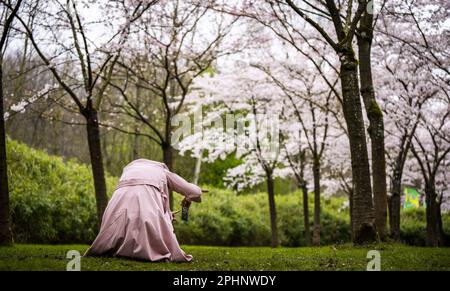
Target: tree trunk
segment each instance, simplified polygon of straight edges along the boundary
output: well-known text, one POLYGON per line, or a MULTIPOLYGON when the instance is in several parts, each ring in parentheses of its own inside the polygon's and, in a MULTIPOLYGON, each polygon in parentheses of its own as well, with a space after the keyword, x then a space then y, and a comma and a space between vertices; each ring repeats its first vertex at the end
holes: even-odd
POLYGON ((199 179, 201 171, 201 166, 202 162, 203 150, 202 152, 201 150, 200 155, 196 160, 195 168, 194 171, 194 175, 193 182, 194 184, 198 184, 199 179))
POLYGON ((103 161, 102 157, 100 135, 100 131, 98 119, 98 114, 96 110, 88 107, 83 113, 86 119, 87 123, 86 127, 87 129, 88 143, 92 170, 94 181, 96 200, 98 221, 100 227, 102 220, 103 214, 108 202, 106 185, 103 161))
POLYGON ((389 200, 389 212, 390 232, 391 238, 397 241, 401 240, 400 239, 400 220, 401 198, 401 182, 402 180, 401 175, 398 171, 394 170, 394 173, 391 184, 392 182, 391 196, 389 200))
POLYGON ((272 173, 268 172, 266 172, 267 178, 267 187, 269 203, 270 220, 271 226, 271 235, 272 233, 271 245, 272 247, 276 247, 279 245, 278 236, 277 222, 276 209, 275 201, 274 184, 272 173))
POLYGON ((351 157, 353 185, 353 203, 352 207, 353 243, 360 244, 376 240, 376 230, 372 196, 371 183, 364 122, 363 121, 357 70, 358 63, 350 46, 341 57, 341 63, 340 74, 343 97, 343 111, 347 126, 349 138, 351 157))
POLYGON ((350 190, 349 194, 348 192, 349 200, 349 205, 350 221, 351 233, 351 237, 352 241, 354 241, 353 232, 353 221, 352 217, 353 209, 353 190, 350 190))
POLYGON ((320 187, 320 163, 319 159, 315 156, 313 163, 313 168, 314 190, 314 218, 313 241, 313 245, 316 246, 320 246, 320 200, 321 196, 320 187))
POLYGON ((109 140, 110 145, 111 144, 116 145, 116 132, 112 132, 107 135, 104 135, 104 136, 101 142, 102 149, 102 153, 104 158, 104 163, 106 167, 107 170, 108 168, 111 172, 112 170, 113 160, 113 156, 117 155, 112 147, 111 150, 108 150, 107 144, 109 140), (110 136, 110 139, 107 138, 110 136))
POLYGON ((0 57, 0 245, 12 245, 12 236, 10 224, 9 196, 8 178, 7 171, 6 141, 5 123, 4 116, 4 105, 3 82, 3 67, 2 60, 0 57))
MULTIPOLYGON (((443 228, 442 215, 442 211, 441 209, 443 196, 440 196, 439 202, 437 206, 437 220, 439 236, 439 245, 442 246, 447 246, 446 236, 443 228)), ((444 193, 441 194, 444 195, 444 193)))
POLYGON ((434 185, 434 182, 430 181, 425 187, 426 203, 426 221, 427 237, 426 242, 427 246, 434 247, 439 247, 439 240, 440 232, 439 234, 438 213, 438 207, 437 196, 434 185))
POLYGON ((308 192, 307 185, 306 183, 302 183, 301 187, 303 195, 303 212, 304 220, 305 242, 307 246, 311 246, 311 237, 309 221, 309 205, 308 192))
MULTIPOLYGON (((140 136, 136 134, 135 136, 134 134, 133 147, 133 160, 135 160, 139 159, 140 155, 140 136)), ((137 132, 139 132, 139 128, 136 127, 135 130, 137 132)))
MULTIPOLYGON (((162 145, 163 157, 163 161, 169 169, 171 171, 173 171, 173 149, 171 145, 169 144, 164 144, 162 145)), ((173 192, 171 191, 169 191, 169 198, 170 210, 174 211, 173 210, 173 192)))
MULTIPOLYGON (((140 158, 140 135, 136 134, 134 135, 133 148, 133 160, 140 158)), ((140 113, 141 111, 141 80, 142 79, 138 78, 138 82, 136 85, 136 108, 140 113)), ((135 126, 135 131, 136 133, 140 133, 140 124, 137 120, 135 126)))
POLYGON ((368 132, 370 136, 371 142, 372 173, 373 185, 373 192, 376 229, 381 239, 386 238, 387 208, 386 166, 384 136, 384 127, 383 114, 376 100, 371 67, 371 51, 373 35, 373 15, 368 12, 364 13, 360 23, 358 38, 360 79, 361 87, 361 91, 366 111, 370 124, 368 132))

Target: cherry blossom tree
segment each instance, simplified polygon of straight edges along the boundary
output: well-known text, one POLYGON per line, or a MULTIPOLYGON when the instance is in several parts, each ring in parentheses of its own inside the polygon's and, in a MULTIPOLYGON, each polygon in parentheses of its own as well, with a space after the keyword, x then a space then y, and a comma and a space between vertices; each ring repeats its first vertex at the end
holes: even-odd
MULTIPOLYGON (((386 203, 378 203, 386 200, 384 183, 376 186, 381 188, 376 193, 384 197, 377 197, 374 201, 372 193, 371 175, 364 121, 362 110, 360 86, 359 65, 354 49, 353 41, 358 32, 359 23, 368 13, 368 1, 358 1, 357 5, 352 1, 337 2, 331 1, 272 1, 268 0, 262 5, 256 5, 251 1, 245 1, 239 5, 234 3, 224 9, 234 14, 243 15, 256 20, 271 30, 278 36, 295 48, 299 47, 298 43, 306 41, 301 28, 305 23, 317 33, 316 38, 328 44, 334 52, 334 56, 339 59, 338 73, 341 85, 342 107, 347 127, 352 164, 353 186, 353 206, 352 210, 354 242, 360 243, 377 239, 376 215, 381 226, 385 221, 386 203), (375 208, 378 210, 375 214, 374 205, 375 200, 375 208)), ((373 122, 381 120, 379 108, 371 90, 367 90, 366 99, 371 106, 366 108, 366 113, 375 112, 378 118, 371 118, 373 122)), ((380 172, 385 170, 382 166, 384 158, 375 156, 377 164, 375 168, 377 172, 371 171, 378 178, 386 176, 380 172)), ((383 140, 379 131, 380 125, 374 125, 379 138, 375 141, 379 150, 383 150, 384 146, 377 145, 383 140)), ((365 45, 370 44, 370 39, 362 41, 365 45)), ((369 83, 367 88, 372 88, 369 83)))
POLYGON ((280 153, 279 142, 279 125, 278 121, 283 107, 283 93, 262 71, 244 62, 239 62, 234 65, 234 69, 225 73, 218 72, 214 77, 205 76, 197 81, 194 85, 195 90, 189 95, 189 103, 195 102, 205 107, 213 106, 204 119, 202 125, 210 125, 204 127, 203 131, 183 139, 178 146, 184 151, 203 152, 211 161, 233 153, 243 162, 238 166, 228 170, 227 175, 224 179, 228 186, 238 191, 265 182, 267 187, 269 209, 272 237, 271 245, 275 247, 279 245, 274 184, 274 177, 281 175, 278 171, 280 153))
MULTIPOLYGON (((282 65, 283 70, 276 72, 272 69, 259 66, 283 92, 286 98, 284 110, 285 122, 290 125, 298 123, 304 136, 311 162, 314 186, 314 222, 313 237, 312 241, 314 245, 320 245, 320 212, 322 159, 326 148, 332 108, 331 103, 331 99, 337 101, 334 97, 333 93, 314 68, 305 69, 305 64, 300 68, 289 62, 285 61, 282 65)), ((292 161, 289 151, 286 151, 286 158, 290 159, 290 165, 295 167, 292 170, 296 172, 295 178, 301 178, 300 172, 302 172, 297 170, 302 168, 304 161, 299 159, 300 164, 296 168, 292 161)), ((294 154, 303 154, 300 152, 294 152, 294 154)), ((300 179, 298 184, 302 184, 302 179, 300 179)), ((294 127, 294 133, 298 130, 294 127)))
MULTIPOLYGON (((387 223, 387 183, 386 166, 384 117, 383 112, 380 107, 375 88, 372 65, 372 47, 374 36, 374 30, 378 17, 376 14, 377 5, 384 6, 388 0, 376 1, 370 0, 367 4, 366 8, 361 17, 356 34, 357 38, 359 75, 360 81, 360 90, 369 125, 368 128, 368 133, 370 137, 370 146, 372 183, 376 226, 379 237, 384 240, 387 235, 386 227, 387 223)), ((348 1, 350 6, 352 1, 348 1)))
POLYGON ((405 1, 386 4, 378 17, 375 56, 379 63, 375 66, 377 77, 377 83, 382 101, 382 106, 387 118, 386 132, 388 136, 386 145, 387 151, 389 174, 391 182, 391 193, 389 199, 389 212, 391 235, 394 239, 400 239, 400 208, 403 173, 406 163, 410 163, 410 151, 416 131, 422 120, 422 107, 440 95, 448 93, 449 76, 448 71, 448 40, 445 36, 448 29, 445 23, 448 18, 448 11, 440 5, 440 1, 405 1))
MULTIPOLYGON (((184 110, 185 101, 194 80, 203 74, 213 69, 214 63, 220 57, 229 54, 236 48, 232 45, 224 44, 226 36, 230 33, 238 18, 213 12, 206 1, 172 1, 156 5, 152 14, 147 14, 139 21, 138 28, 133 43, 128 46, 127 52, 119 62, 118 73, 111 83, 122 99, 111 103, 112 107, 117 109, 119 115, 131 117, 145 127, 138 132, 132 131, 136 134, 146 136, 161 147, 164 163, 172 170, 175 152, 171 143, 173 129, 172 122, 173 118, 184 110), (141 89, 140 96, 134 96, 134 87, 141 89)), ((170 195, 171 206, 173 202, 172 195, 170 195)), ((110 127, 118 127, 110 123, 110 127)))
POLYGON ((445 179, 447 170, 441 168, 446 166, 446 162, 450 153, 450 98, 436 99, 431 102, 429 102, 423 106, 421 120, 418 127, 415 132, 411 149, 414 156, 418 164, 419 171, 422 175, 421 179, 426 199, 427 246, 440 246, 444 245, 444 235, 442 226, 441 205, 444 193, 447 189, 448 180, 437 180, 440 179, 445 179))
POLYGON ((412 157, 409 156, 414 134, 420 121, 420 116, 422 105, 439 92, 429 87, 430 72, 427 63, 416 59, 410 59, 409 55, 400 53, 404 48, 403 44, 399 46, 398 50, 394 49, 396 44, 394 41, 388 51, 385 46, 382 60, 381 58, 380 66, 384 66, 377 81, 379 82, 380 93, 382 96, 382 105, 386 118, 386 149, 388 161, 388 168, 390 180, 389 212, 391 237, 397 240, 400 238, 400 212, 404 164, 412 157))
POLYGON ((100 131, 98 113, 111 77, 124 45, 127 41, 131 29, 131 25, 158 1, 101 1, 94 3, 90 1, 55 0, 51 1, 28 1, 25 11, 15 16, 22 27, 24 34, 30 41, 34 49, 42 61, 65 92, 68 97, 67 107, 84 117, 86 123, 87 137, 95 188, 98 220, 100 223, 107 204, 106 186, 100 139, 100 131), (104 18, 99 14, 89 19, 82 16, 81 9, 96 9, 111 17, 104 18), (92 28, 94 26, 104 26, 104 35, 94 35, 92 28))

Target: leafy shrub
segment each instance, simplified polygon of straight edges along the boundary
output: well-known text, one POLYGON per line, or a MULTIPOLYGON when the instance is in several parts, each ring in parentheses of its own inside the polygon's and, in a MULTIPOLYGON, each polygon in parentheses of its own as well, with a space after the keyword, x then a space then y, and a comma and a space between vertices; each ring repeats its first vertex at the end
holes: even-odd
MULTIPOLYGON (((211 189, 209 193, 204 195, 202 204, 192 206, 190 212, 190 219, 188 223, 177 221, 175 227, 180 242, 201 245, 222 245, 235 246, 239 245, 258 246, 270 245, 271 235, 267 194, 261 193, 246 195, 237 195, 228 190, 211 189)), ((276 199, 279 234, 281 244, 287 246, 298 246, 305 245, 301 197, 299 191, 285 195, 277 195, 276 199)), ((321 232, 323 244, 330 244, 341 241, 348 241, 350 237, 350 230, 348 216, 344 213, 337 212, 343 200, 337 198, 328 201, 330 208, 322 208, 322 227, 321 232)), ((177 195, 175 205, 179 205, 182 197, 177 195)), ((310 209, 314 206, 310 198, 310 209)), ((312 231, 312 210, 310 219, 312 231)))
MULTIPOLYGON (((11 202, 10 207, 14 237, 16 242, 51 243, 84 243, 90 241, 95 237, 97 226, 97 220, 93 182, 90 167, 71 161, 64 162, 62 158, 50 156, 44 152, 35 150, 17 142, 8 140, 7 147, 9 184, 11 192, 11 202)), ((109 192, 114 188, 117 179, 108 176, 107 181, 109 192)))
MULTIPOLYGON (((412 245, 422 246, 426 246, 426 213, 424 208, 420 208, 418 209, 411 209, 402 211, 401 220, 401 226, 400 233, 401 239, 404 243, 412 245)), ((444 214, 442 215, 444 232, 446 235, 445 241, 449 242, 450 226, 450 213, 444 214)))

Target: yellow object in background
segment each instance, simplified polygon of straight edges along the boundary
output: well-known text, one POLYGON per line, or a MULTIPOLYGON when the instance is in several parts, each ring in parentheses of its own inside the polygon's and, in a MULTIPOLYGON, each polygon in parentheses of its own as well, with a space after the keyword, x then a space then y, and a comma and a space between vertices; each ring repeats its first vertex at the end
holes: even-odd
POLYGON ((404 190, 405 198, 404 203, 404 207, 405 209, 414 208, 419 208, 420 206, 420 194, 416 189, 412 188, 405 187, 404 190))

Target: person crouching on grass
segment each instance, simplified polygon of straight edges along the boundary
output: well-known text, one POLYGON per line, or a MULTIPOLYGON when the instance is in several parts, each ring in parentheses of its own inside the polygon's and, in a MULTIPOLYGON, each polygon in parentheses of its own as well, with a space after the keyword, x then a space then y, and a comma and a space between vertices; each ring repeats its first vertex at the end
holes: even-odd
POLYGON ((120 181, 104 213, 100 230, 95 240, 84 256, 115 256, 147 261, 164 261, 184 262, 191 261, 193 257, 185 253, 180 247, 176 237, 172 223, 174 219, 174 213, 170 211, 169 202, 169 191, 173 190, 185 196, 181 205, 189 207, 191 201, 201 202, 202 190, 197 186, 188 182, 176 174, 169 171, 166 165, 159 162, 144 159, 140 159, 132 162, 124 168, 120 181))

